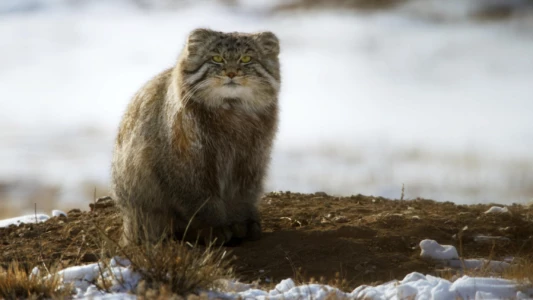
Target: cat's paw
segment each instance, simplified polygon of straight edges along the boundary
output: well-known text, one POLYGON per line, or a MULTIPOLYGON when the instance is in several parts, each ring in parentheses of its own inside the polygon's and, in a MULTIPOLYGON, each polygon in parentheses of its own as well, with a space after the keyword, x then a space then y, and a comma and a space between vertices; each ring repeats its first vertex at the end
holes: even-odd
POLYGON ((211 230, 210 232, 210 236, 208 237, 208 241, 212 242, 216 245, 223 245, 230 241, 233 237, 233 233, 230 226, 219 226, 221 227, 216 227, 211 230))
POLYGON ((238 222, 240 223, 235 223, 230 226, 231 228, 232 234, 234 238, 243 239, 247 236, 248 228, 247 222, 238 222))
POLYGON ((260 222, 256 221, 249 221, 247 225, 247 230, 246 239, 253 241, 259 240, 260 239, 262 235, 262 231, 260 222))
POLYGON ((222 226, 218 227, 204 228, 197 231, 188 233, 184 240, 191 242, 198 242, 201 244, 208 245, 212 243, 216 245, 224 245, 232 239, 233 235, 232 231, 230 226, 222 226))
POLYGON ((250 220, 246 220, 248 221, 235 223, 230 226, 232 233, 232 238, 251 240, 256 240, 260 239, 261 235, 261 226, 258 221, 250 220))

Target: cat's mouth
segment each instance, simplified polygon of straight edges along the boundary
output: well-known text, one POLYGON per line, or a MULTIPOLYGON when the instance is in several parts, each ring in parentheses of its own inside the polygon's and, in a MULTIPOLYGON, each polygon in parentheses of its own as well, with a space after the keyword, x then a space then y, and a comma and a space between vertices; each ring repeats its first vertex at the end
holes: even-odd
POLYGON ((230 87, 234 87, 241 86, 241 83, 237 82, 239 81, 238 78, 232 78, 226 77, 228 78, 225 78, 223 85, 226 86, 230 87))
POLYGON ((235 82, 236 81, 231 80, 233 81, 226 82, 224 85, 224 86, 228 86, 233 87, 240 86, 240 84, 235 82))

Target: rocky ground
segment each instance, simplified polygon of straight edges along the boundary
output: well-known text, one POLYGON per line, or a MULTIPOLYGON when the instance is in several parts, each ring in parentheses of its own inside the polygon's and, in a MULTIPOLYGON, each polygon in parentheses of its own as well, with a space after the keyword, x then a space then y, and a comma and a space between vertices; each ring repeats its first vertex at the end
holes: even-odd
MULTIPOLYGON (((377 283, 400 278, 413 271, 429 274, 442 275, 446 268, 437 262, 420 258, 419 242, 424 239, 432 239, 442 244, 455 245, 464 258, 484 258, 503 260, 512 257, 527 257, 533 245, 533 208, 519 205, 509 205, 509 213, 485 214, 491 205, 457 205, 453 203, 420 199, 410 200, 394 200, 369 196, 334 197, 323 193, 307 194, 279 192, 266 194, 261 203, 261 209, 264 235, 261 240, 227 248, 236 256, 235 268, 242 281, 268 283, 291 277, 300 280, 326 278, 325 280, 343 279, 352 288, 361 284, 377 283)), ((48 266, 64 267, 97 261, 102 254, 102 235, 117 239, 121 231, 121 218, 112 202, 108 201, 92 207, 91 211, 70 210, 67 217, 54 217, 43 223, 0 228, 0 266, 6 266, 15 259, 30 267, 43 262, 48 266)))

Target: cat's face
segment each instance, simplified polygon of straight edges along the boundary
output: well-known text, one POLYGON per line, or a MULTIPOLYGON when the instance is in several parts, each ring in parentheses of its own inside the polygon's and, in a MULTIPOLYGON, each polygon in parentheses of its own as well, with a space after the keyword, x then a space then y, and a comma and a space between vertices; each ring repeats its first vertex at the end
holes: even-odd
POLYGON ((202 29, 196 29, 189 36, 184 54, 181 63, 181 87, 183 100, 188 101, 189 96, 211 107, 218 107, 228 103, 236 104, 253 110, 268 106, 277 99, 280 83, 280 76, 278 55, 279 51, 279 41, 273 33, 263 32, 255 34, 233 33, 225 33, 202 29))

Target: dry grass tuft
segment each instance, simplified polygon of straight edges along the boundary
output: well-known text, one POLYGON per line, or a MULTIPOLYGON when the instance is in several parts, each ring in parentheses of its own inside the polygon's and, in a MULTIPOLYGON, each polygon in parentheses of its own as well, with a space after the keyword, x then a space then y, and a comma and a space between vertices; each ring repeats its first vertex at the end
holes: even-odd
POLYGON ((167 291, 179 295, 187 295, 196 293, 200 290, 216 290, 221 288, 219 281, 222 279, 235 278, 231 264, 233 258, 223 249, 210 244, 202 248, 196 245, 185 244, 177 241, 167 241, 158 243, 154 245, 147 243, 143 245, 134 247, 128 251, 128 256, 135 270, 142 274, 145 282, 144 288, 138 289, 138 294, 142 294, 151 289, 159 291, 167 291))
POLYGON ((346 279, 346 277, 342 275, 341 274, 340 272, 336 272, 335 277, 331 278, 320 277, 318 280, 312 277, 309 281, 308 284, 313 284, 330 285, 328 286, 334 287, 340 290, 341 291, 349 293, 353 290, 353 283, 346 279))
POLYGON ((156 243, 146 241, 141 244, 132 244, 128 246, 119 246, 115 241, 107 240, 112 242, 114 249, 107 248, 107 255, 116 255, 127 258, 131 263, 133 270, 139 273, 143 278, 134 292, 140 297, 148 299, 170 299, 179 296, 191 296, 198 295, 200 291, 213 290, 222 290, 223 286, 221 280, 235 278, 235 274, 231 265, 234 259, 226 250, 212 243, 205 246, 195 245, 174 240, 162 240, 156 243))
POLYGON ((165 231, 161 236, 151 236, 152 232, 149 227, 155 223, 144 220, 141 226, 134 226, 143 228, 144 232, 134 232, 132 237, 124 235, 121 242, 112 239, 102 229, 96 240, 102 250, 102 256, 113 257, 117 256, 127 258, 131 263, 132 269, 140 274, 143 279, 138 285, 135 292, 138 296, 150 299, 169 299, 178 296, 188 296, 193 297, 201 291, 212 290, 222 290, 224 286, 220 283, 225 279, 236 278, 232 266, 234 259, 226 249, 215 245, 216 240, 203 246, 198 244, 198 239, 195 244, 170 238, 173 234, 169 231, 165 231))
POLYGON ((60 287, 61 281, 59 276, 43 277, 37 276, 29 273, 16 262, 14 262, 5 270, 0 268, 0 299, 38 299, 65 298, 70 295, 70 289, 60 287))
MULTIPOLYGON (((328 285, 332 287, 336 288, 344 292, 351 292, 353 289, 353 282, 347 280, 341 266, 341 271, 336 272, 334 278, 326 278, 324 275, 318 278, 312 277, 308 280, 301 267, 297 267, 291 258, 288 255, 286 258, 291 266, 293 272, 293 276, 291 277, 296 284, 297 285, 317 284, 324 285, 328 285)), ((272 283, 269 285, 263 285, 263 288, 273 289, 275 287, 276 283, 272 283)), ((337 297, 337 293, 333 293, 325 298, 330 299, 337 299, 329 297, 337 297)))
POLYGON ((533 288, 533 260, 532 256, 527 258, 515 259, 515 261, 508 269, 504 271, 503 276, 505 278, 514 280, 519 283, 520 286, 526 288, 533 288))

